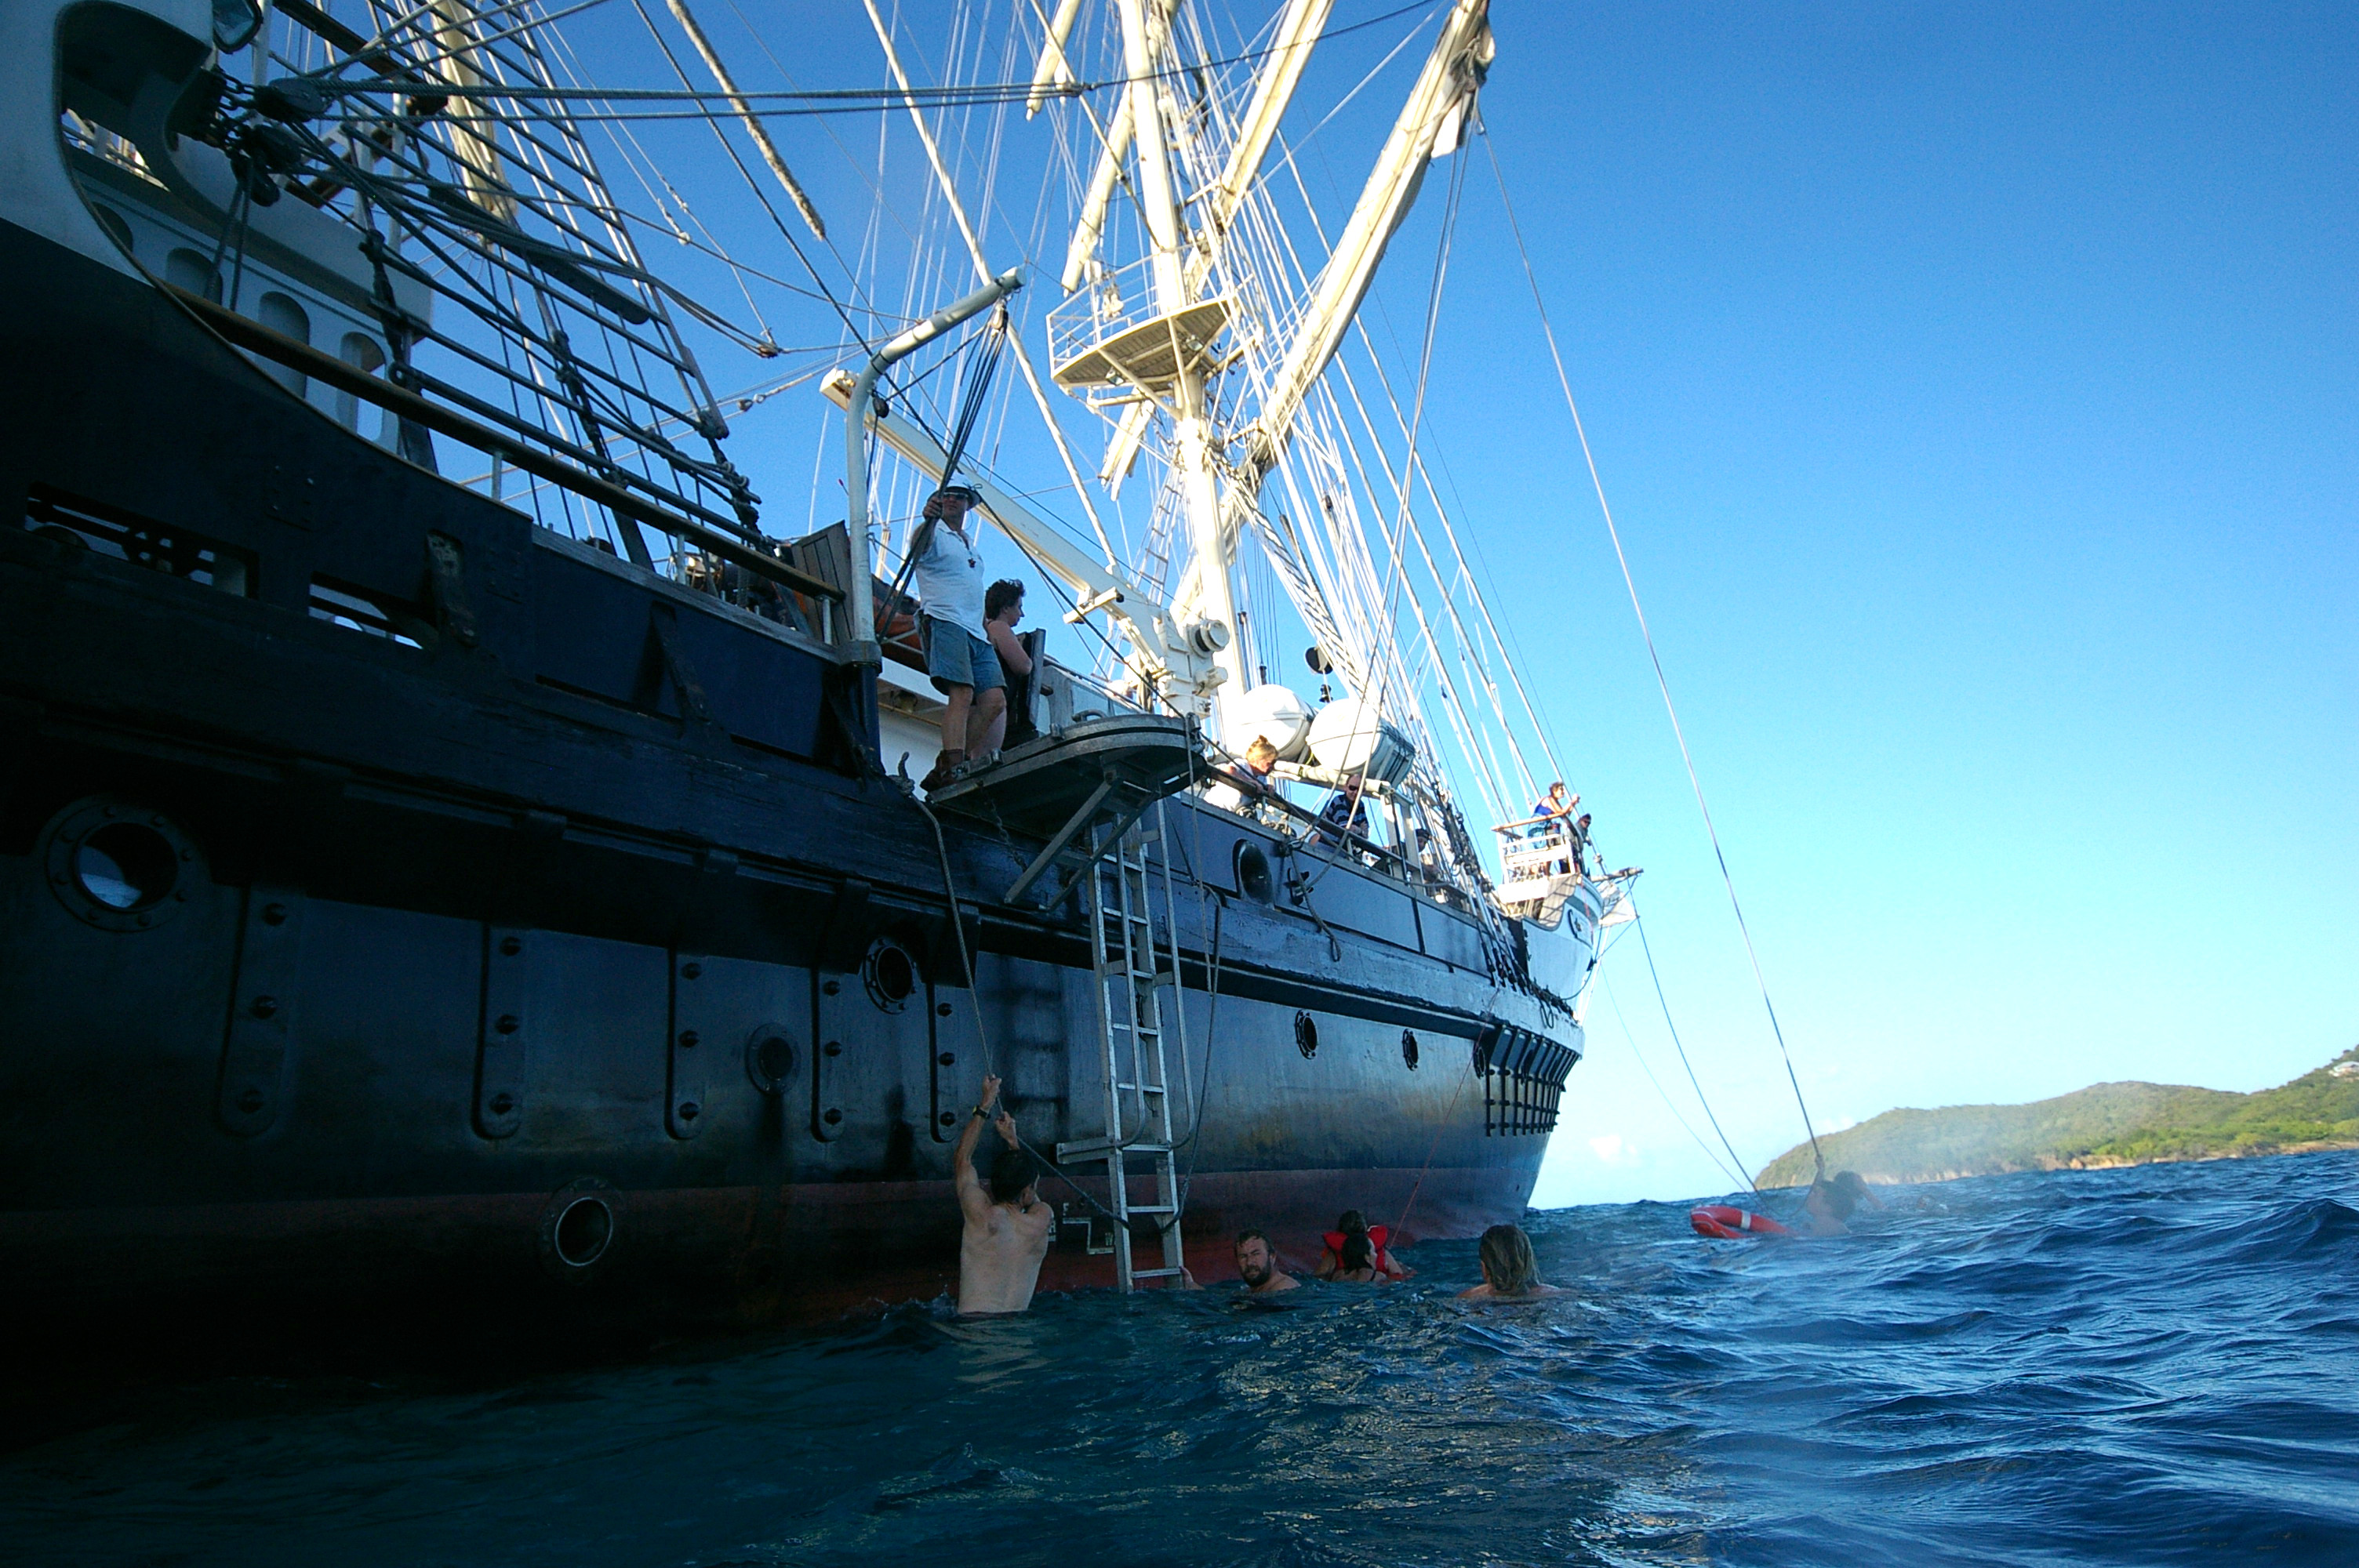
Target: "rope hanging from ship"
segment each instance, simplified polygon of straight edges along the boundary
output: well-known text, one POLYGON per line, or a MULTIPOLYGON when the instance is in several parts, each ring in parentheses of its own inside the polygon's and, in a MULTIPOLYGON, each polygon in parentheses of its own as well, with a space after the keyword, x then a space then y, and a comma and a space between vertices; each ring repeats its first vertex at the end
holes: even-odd
POLYGON ((1495 146, 1486 134, 1482 136, 1556 373, 1625 586, 1691 787, 1810 1146, 1819 1180, 1827 1176, 1823 1154, 1741 904, 1677 711, 1652 635, 1569 381, 1529 252, 1523 238, 1495 146))

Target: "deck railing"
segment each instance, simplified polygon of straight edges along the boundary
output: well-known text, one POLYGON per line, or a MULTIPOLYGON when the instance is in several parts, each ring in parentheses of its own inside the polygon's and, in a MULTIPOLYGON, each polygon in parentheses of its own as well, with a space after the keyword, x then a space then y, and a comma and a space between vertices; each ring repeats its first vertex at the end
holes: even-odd
POLYGON ((1548 814, 1497 826, 1494 829, 1499 839, 1503 872, 1507 882, 1583 873, 1573 825, 1566 816, 1548 814))

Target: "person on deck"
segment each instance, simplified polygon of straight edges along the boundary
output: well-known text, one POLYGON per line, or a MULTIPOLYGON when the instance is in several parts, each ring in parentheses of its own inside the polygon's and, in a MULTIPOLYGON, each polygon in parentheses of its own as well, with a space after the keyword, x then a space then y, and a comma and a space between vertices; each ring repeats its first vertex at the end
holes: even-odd
POLYGON ((1339 847, 1346 845, 1349 837, 1365 837, 1366 813, 1363 795, 1364 785, 1363 775, 1355 773, 1346 779, 1343 787, 1321 809, 1319 818, 1323 827, 1311 838, 1314 844, 1339 847))
MULTIPOLYGON (((1555 781, 1531 808, 1530 816, 1534 818, 1524 830, 1523 836, 1529 840, 1561 840, 1566 835, 1578 831, 1572 827, 1572 815, 1581 799, 1579 795, 1570 793, 1562 781, 1555 781)), ((1548 861, 1548 870, 1552 875, 1576 871, 1581 868, 1577 843, 1571 860, 1560 859, 1548 861)))
MULTIPOLYGON (((1548 791, 1533 806, 1529 814, 1532 817, 1547 819, 1568 818, 1582 797, 1569 793, 1563 781, 1556 781, 1550 784, 1548 791)), ((1528 830, 1527 837, 1540 837, 1560 824, 1550 820, 1534 821, 1528 830)))
POLYGON ((981 1098, 961 1136, 953 1155, 954 1185, 963 1218, 958 1301, 960 1315, 1014 1314, 1027 1310, 1053 1231, 1053 1212, 1037 1195, 1037 1162, 1022 1146, 1012 1118, 1004 1108, 993 1114, 1002 1084, 997 1076, 985 1076, 981 1098), (973 1156, 984 1122, 989 1119, 1006 1145, 994 1158, 988 1187, 975 1172, 973 1156))
POLYGON ((1257 734, 1248 745, 1241 761, 1231 765, 1226 771, 1243 784, 1256 790, 1269 789, 1278 755, 1277 749, 1266 736, 1257 734))
MULTIPOLYGON (((984 633, 997 658, 1006 690, 1012 690, 1033 671, 1033 661, 1015 633, 1022 617, 1025 586, 1019 579, 1002 579, 992 583, 984 596, 984 633)), ((998 711, 991 719, 982 740, 982 758, 986 761, 999 752, 1007 729, 1008 717, 1004 691, 998 711)))
POLYGON ((1589 841, 1592 819, 1591 814, 1583 813, 1572 825, 1570 830, 1571 854, 1568 870, 1582 877, 1588 875, 1586 857, 1590 849, 1589 841))
POLYGON ((1273 775, 1277 758, 1277 749, 1266 736, 1257 734, 1246 748, 1242 759, 1230 762, 1219 771, 1226 777, 1213 783, 1205 795, 1209 803, 1226 810, 1251 814, 1258 802, 1271 792, 1273 775))
POLYGON ((1256 1229, 1247 1229, 1239 1233, 1235 1240, 1235 1257, 1238 1272, 1249 1293, 1266 1294, 1294 1290, 1299 1287, 1300 1281, 1279 1269, 1270 1242, 1266 1234, 1256 1229))
POLYGON ((1538 1281, 1536 1258, 1528 1236, 1515 1225, 1504 1224, 1490 1227, 1480 1239, 1477 1259, 1484 1277, 1483 1282, 1459 1293, 1461 1301, 1521 1301, 1561 1293, 1558 1289, 1538 1281))
POLYGON ((1399 1262, 1388 1249, 1389 1227, 1369 1227, 1359 1210, 1349 1210, 1339 1217, 1336 1229, 1324 1233, 1324 1249, 1313 1274, 1322 1281, 1353 1278, 1353 1270, 1363 1267, 1373 1271, 1369 1278, 1380 1277, 1386 1281, 1408 1279, 1415 1271, 1399 1262))
POLYGON ((939 489, 926 504, 913 572, 920 603, 920 629, 928 675, 945 699, 940 755, 919 786, 930 792, 945 784, 971 753, 980 753, 994 722, 1005 719, 1005 677, 984 626, 984 589, 980 553, 967 533, 967 516, 980 496, 971 487, 953 485, 939 489))

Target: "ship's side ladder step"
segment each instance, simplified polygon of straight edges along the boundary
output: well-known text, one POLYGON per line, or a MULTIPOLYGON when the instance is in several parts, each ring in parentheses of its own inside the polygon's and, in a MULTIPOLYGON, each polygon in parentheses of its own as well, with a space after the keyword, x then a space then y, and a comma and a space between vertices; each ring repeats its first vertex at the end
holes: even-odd
MULTIPOLYGON (((1153 801, 1154 826, 1139 825, 1144 811, 1108 811, 1074 837, 1087 860, 1076 875, 1086 889, 1103 1096, 1101 1129, 1058 1144, 1057 1160, 1063 1165, 1102 1162, 1106 1170, 1118 1285, 1125 1293, 1148 1281, 1185 1278, 1165 1009, 1166 991, 1172 993, 1170 1029, 1180 1064, 1180 1099, 1188 1100, 1185 1020, 1177 994, 1179 971, 1171 870, 1160 803, 1153 801), (1133 1257, 1133 1218, 1151 1221, 1160 1243, 1160 1264, 1141 1268, 1133 1257), (1133 1182, 1141 1180, 1154 1194, 1149 1201, 1134 1201, 1133 1182)), ((1074 1101, 1078 1122, 1082 1100, 1074 1101)))

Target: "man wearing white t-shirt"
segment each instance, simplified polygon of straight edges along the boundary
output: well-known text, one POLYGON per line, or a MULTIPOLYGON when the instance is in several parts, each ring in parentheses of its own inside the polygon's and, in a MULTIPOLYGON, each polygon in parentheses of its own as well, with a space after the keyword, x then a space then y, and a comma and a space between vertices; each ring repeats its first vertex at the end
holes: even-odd
POLYGON ((914 568, 928 676, 945 697, 941 752, 919 786, 929 792, 948 782, 955 769, 981 748, 984 735, 1006 707, 1005 676, 984 624, 985 585, 980 555, 965 529, 969 509, 980 500, 976 492, 966 486, 944 486, 929 500, 923 515, 929 521, 914 568))

